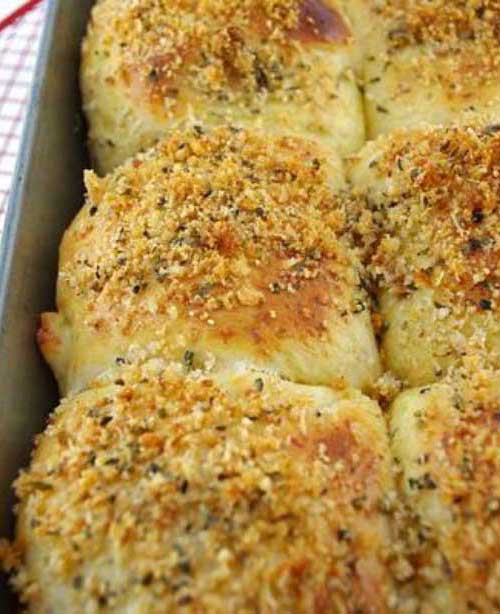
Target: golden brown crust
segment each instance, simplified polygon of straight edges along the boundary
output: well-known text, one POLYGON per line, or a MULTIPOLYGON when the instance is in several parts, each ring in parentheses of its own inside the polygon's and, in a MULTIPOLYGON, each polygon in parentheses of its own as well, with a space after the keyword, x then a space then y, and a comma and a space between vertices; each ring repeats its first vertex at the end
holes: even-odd
MULTIPOLYGON (((422 365, 400 365, 400 374, 414 384, 432 381, 446 365, 467 349, 467 340, 477 349, 484 348, 496 361, 499 355, 500 276, 498 267, 500 255, 500 218, 498 210, 500 189, 500 132, 495 125, 478 128, 433 128, 397 133, 368 145, 350 172, 366 215, 366 203, 371 211, 371 221, 358 229, 370 251, 370 271, 378 286, 384 324, 391 329, 386 332, 392 354, 417 351, 415 347, 405 348, 405 336, 413 337, 412 345, 433 346, 422 365), (435 376, 415 374, 418 370, 435 368, 435 376)), ((396 364, 400 359, 395 355, 389 362, 396 364)))
POLYGON ((37 340, 65 392, 74 394, 56 410, 45 433, 38 438, 31 465, 15 483, 19 500, 17 541, 10 549, 0 542, 0 559, 16 572, 14 583, 32 613, 81 612, 277 612, 437 614, 500 611, 500 377, 484 365, 500 365, 500 120, 499 1, 429 0, 99 0, 83 48, 82 82, 93 152, 102 171, 161 139, 157 145, 103 178, 87 173, 87 202, 62 241, 57 313, 43 314, 37 340), (346 192, 340 157, 290 135, 305 136, 346 154, 356 150, 363 137, 362 112, 352 70, 363 45, 366 113, 371 136, 422 122, 453 126, 400 132, 369 144, 352 162, 350 178, 356 196, 346 192), (376 404, 347 386, 372 390, 380 369, 370 318, 380 335, 388 373, 376 385, 384 401, 407 384, 441 382, 398 395, 390 411, 391 463, 383 418, 376 404), (378 312, 370 315, 369 286, 375 290, 378 312), (360 265, 354 244, 362 247, 367 267, 360 265), (279 378, 328 386, 302 386, 279 378))
POLYGON ((210 97, 216 92, 225 92, 226 97, 245 94, 255 99, 254 94, 262 90, 277 91, 283 87, 284 72, 292 67, 298 69, 292 58, 297 55, 296 41, 308 45, 346 45, 352 36, 347 23, 333 3, 321 0, 281 0, 277 1, 257 0, 246 2, 209 0, 202 2, 144 0, 132 3, 109 1, 99 3, 93 14, 94 24, 112 31, 117 39, 114 44, 122 49, 122 68, 125 79, 133 72, 138 74, 143 86, 153 99, 164 101, 165 97, 175 100, 180 94, 178 84, 187 80, 188 84, 182 84, 183 89, 193 88, 198 96, 210 97), (258 53, 252 46, 260 48, 258 53))
POLYGON ((100 605, 100 611, 160 612, 182 606, 191 612, 256 611, 292 610, 298 612, 387 612, 392 588, 384 556, 388 543, 387 522, 379 510, 380 500, 392 486, 383 421, 376 404, 358 395, 339 398, 330 390, 292 385, 260 372, 223 373, 213 377, 194 372, 186 376, 184 367, 155 364, 121 369, 85 393, 63 403, 55 413, 45 435, 40 436, 30 469, 17 480, 16 490, 21 502, 18 545, 24 560, 17 582, 34 611, 65 611, 69 604, 74 612, 100 605))
POLYGON ((299 4, 297 22, 290 32, 290 37, 303 43, 325 43, 346 44, 352 35, 349 27, 345 20, 345 18, 335 6, 328 2, 323 2, 323 0, 304 0, 299 4))
POLYGON ((390 55, 408 47, 430 45, 434 54, 438 57, 446 57, 454 69, 448 73, 439 73, 438 77, 446 87, 450 96, 460 95, 460 86, 467 81, 470 88, 496 79, 500 67, 498 53, 500 4, 495 0, 480 2, 465 0, 450 2, 443 0, 390 0, 381 6, 377 12, 388 22, 387 39, 390 55))
POLYGON ((218 0, 206 0, 202 2, 167 0, 142 0, 134 2, 107 0, 95 6, 87 38, 83 46, 82 87, 91 130, 91 147, 98 158, 99 168, 106 171, 183 123, 195 121, 209 125, 235 124, 285 134, 294 134, 329 144, 338 143, 343 153, 360 147, 364 134, 362 110, 352 71, 350 27, 337 2, 329 0, 258 0, 222 2, 218 0))
POLYGON ((441 588, 441 593, 447 595, 447 601, 443 611, 464 612, 491 612, 500 608, 500 518, 499 514, 500 506, 500 440, 499 419, 500 402, 498 373, 482 370, 475 365, 472 373, 465 373, 451 381, 429 387, 408 391, 397 400, 392 411, 392 423, 393 451, 402 468, 402 487, 408 502, 420 514, 420 531, 426 527, 434 534, 442 567, 437 569, 436 580, 447 588, 441 588))
POLYGON ((363 41, 366 102, 369 134, 373 136, 401 128, 417 126, 422 123, 443 124, 467 120, 470 114, 488 112, 496 121, 500 121, 500 91, 499 30, 500 4, 495 0, 480 2, 465 0, 450 2, 446 0, 354 0, 353 13, 359 14, 358 39, 363 41))
POLYGON ((315 146, 292 138, 267 139, 244 132, 221 129, 207 135, 197 131, 178 134, 101 180, 88 174, 88 201, 62 242, 57 307, 72 331, 70 359, 65 377, 71 391, 80 388, 88 379, 113 365, 116 357, 128 355, 131 346, 181 359, 187 350, 203 362, 209 352, 223 361, 243 360, 276 369, 292 379, 312 383, 347 383, 366 388, 378 375, 378 362, 368 308, 369 299, 362 285, 360 266, 346 236, 342 197, 336 195, 333 186, 343 186, 343 175, 333 159, 315 146), (146 348, 155 342, 160 345, 154 350, 146 348))
POLYGON ((500 251, 497 241, 500 225, 498 213, 498 195, 500 191, 500 131, 488 127, 483 130, 456 129, 423 131, 414 135, 397 137, 391 141, 382 158, 372 162, 376 167, 378 176, 385 176, 398 185, 398 194, 392 192, 387 200, 395 199, 386 203, 384 232, 404 245, 403 254, 397 255, 387 246, 381 246, 372 264, 382 274, 384 285, 395 287, 396 292, 406 293, 410 284, 420 288, 437 287, 448 295, 458 297, 476 309, 497 310, 500 281, 498 266, 500 251))

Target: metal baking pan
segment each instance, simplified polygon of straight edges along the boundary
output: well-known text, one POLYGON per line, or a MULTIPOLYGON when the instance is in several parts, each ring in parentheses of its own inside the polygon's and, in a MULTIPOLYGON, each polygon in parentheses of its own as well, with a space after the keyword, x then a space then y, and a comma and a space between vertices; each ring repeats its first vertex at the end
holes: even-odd
MULTIPOLYGON (((82 171, 87 165, 83 121, 80 114, 78 75, 80 45, 93 0, 49 0, 48 14, 36 69, 35 78, 20 154, 6 216, 6 223, 0 248, 0 536, 11 536, 13 524, 11 483, 20 469, 28 462, 34 435, 42 430, 47 415, 57 404, 56 385, 35 344, 38 313, 54 307, 55 285, 59 244, 62 234, 82 202, 82 171)), ((0 612, 6 614, 18 611, 16 602, 3 577, 0 586, 0 612)))

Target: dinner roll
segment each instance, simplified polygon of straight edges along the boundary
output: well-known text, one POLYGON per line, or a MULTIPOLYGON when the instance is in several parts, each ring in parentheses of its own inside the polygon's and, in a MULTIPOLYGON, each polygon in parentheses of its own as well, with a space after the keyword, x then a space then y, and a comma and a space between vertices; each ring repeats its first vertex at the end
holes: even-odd
POLYGON ((434 124, 448 124, 461 120, 466 121, 471 114, 487 113, 493 122, 500 122, 500 5, 497 1, 465 0, 351 0, 349 6, 358 40, 363 43, 364 90, 366 95, 367 130, 371 137, 405 127, 414 127, 423 122, 434 124))
POLYGON ((390 545, 386 515, 380 512, 380 500, 393 489, 384 421, 376 403, 355 392, 341 396, 326 388, 312 388, 281 381, 278 377, 244 369, 209 376, 177 366, 163 366, 160 362, 121 369, 81 394, 63 402, 54 414, 45 433, 38 438, 30 469, 17 480, 16 491, 20 500, 17 545, 22 564, 15 584, 33 613, 79 612, 162 613, 180 610, 188 612, 387 612, 393 589, 385 557, 390 545))
POLYGON ((365 242, 371 252, 369 269, 379 289, 379 306, 382 318, 382 344, 387 366, 413 386, 435 381, 465 353, 482 351, 492 364, 498 364, 500 353, 500 208, 500 127, 488 126, 483 129, 449 127, 397 133, 370 143, 353 163, 351 178, 360 198, 365 242), (368 219, 367 209, 373 217, 368 219))
POLYGON ((88 199, 66 234, 61 247, 57 302, 59 313, 43 315, 39 338, 42 350, 53 367, 64 393, 82 389, 87 381, 115 364, 139 356, 163 355, 199 365, 214 358, 229 364, 237 360, 273 369, 293 380, 305 383, 369 387, 381 372, 370 316, 369 299, 363 285, 363 273, 345 235, 343 198, 334 194, 343 186, 343 173, 337 159, 311 144, 291 138, 266 138, 235 130, 219 129, 206 136, 199 130, 175 135, 103 179, 87 174, 88 199))
POLYGON ((428 582, 427 598, 433 598, 434 611, 458 614, 497 612, 500 606, 500 374, 480 370, 466 378, 407 391, 396 400, 391 412, 392 450, 401 467, 401 486, 409 505, 420 515, 420 521, 415 528, 423 540, 436 543, 436 555, 434 564, 415 568, 414 573, 428 582))
POLYGON ((289 134, 314 139, 345 154, 358 149, 364 141, 364 121, 361 98, 353 72, 355 46, 349 22, 342 7, 346 0, 102 0, 94 7, 82 53, 81 82, 85 109, 90 129, 89 144, 98 172, 108 172, 133 154, 148 147, 175 129, 194 122, 214 126, 229 124, 260 129, 268 133, 289 134))

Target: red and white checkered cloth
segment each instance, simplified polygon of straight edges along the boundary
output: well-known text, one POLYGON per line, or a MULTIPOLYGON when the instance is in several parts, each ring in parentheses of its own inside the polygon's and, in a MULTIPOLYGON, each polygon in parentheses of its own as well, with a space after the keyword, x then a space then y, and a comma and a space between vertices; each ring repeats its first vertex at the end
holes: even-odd
POLYGON ((0 0, 0 199, 0 237, 4 223, 5 208, 19 149, 24 117, 29 96, 44 18, 47 0, 26 2, 18 0, 0 0))

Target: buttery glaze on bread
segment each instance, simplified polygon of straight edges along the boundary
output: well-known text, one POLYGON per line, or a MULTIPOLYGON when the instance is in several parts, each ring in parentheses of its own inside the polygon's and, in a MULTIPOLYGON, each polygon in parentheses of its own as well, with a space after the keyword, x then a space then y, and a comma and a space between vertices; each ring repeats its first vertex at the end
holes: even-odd
POLYGON ((369 252, 369 271, 378 288, 379 307, 382 318, 382 344, 387 366, 413 386, 438 380, 449 367, 459 362, 464 354, 482 352, 486 361, 498 365, 500 360, 500 130, 495 125, 479 128, 432 128, 398 133, 370 142, 354 161, 349 173, 359 195, 364 223, 359 225, 369 252))
MULTIPOLYGON (((498 612, 500 606, 500 374, 484 370, 478 365, 470 373, 446 382, 407 391, 396 400, 391 411, 391 429, 392 451, 402 470, 400 487, 408 503, 418 513, 419 521, 414 528, 428 541, 435 540, 438 554, 432 574, 427 574, 426 598, 430 598, 436 612, 460 614, 498 612)), ((417 575, 422 571, 417 568, 413 571, 417 575)))
POLYGON ((104 179, 87 175, 88 200, 66 234, 61 247, 58 289, 58 314, 44 314, 39 338, 42 350, 56 372, 64 393, 82 389, 88 381, 119 361, 132 360, 136 354, 161 355, 201 365, 212 357, 228 364, 237 360, 273 369, 296 382, 369 387, 381 372, 371 323, 368 297, 364 288, 361 268, 346 238, 342 197, 334 194, 343 184, 343 173, 339 161, 316 146, 293 138, 265 138, 237 130, 219 129, 205 136, 199 129, 172 137, 151 151, 132 160, 104 179))
POLYGON ((343 2, 323 0, 102 0, 94 8, 82 54, 81 81, 85 108, 90 128, 90 147, 99 171, 108 172, 129 157, 148 147, 177 128, 196 122, 211 126, 230 124, 264 130, 268 133, 294 135, 313 139, 346 154, 359 149, 365 139, 362 104, 353 71, 355 46, 349 23, 342 9, 343 2))
POLYGON ((212 376, 157 362, 118 370, 105 381, 97 382, 89 390, 66 401, 55 411, 45 434, 38 439, 30 470, 17 479, 16 490, 20 500, 18 543, 24 563, 17 582, 33 613, 41 614, 69 612, 163 613, 168 612, 387 612, 393 589, 387 562, 390 545, 387 517, 380 509, 380 501, 393 488, 384 420, 376 403, 356 393, 339 396, 330 389, 299 386, 261 372, 235 368, 212 376))
POLYGON ((351 0, 348 7, 363 54, 363 77, 368 136, 372 137, 406 127, 414 127, 424 123, 440 125, 468 121, 476 114, 489 114, 491 122, 500 122, 500 3, 496 0, 351 0))

